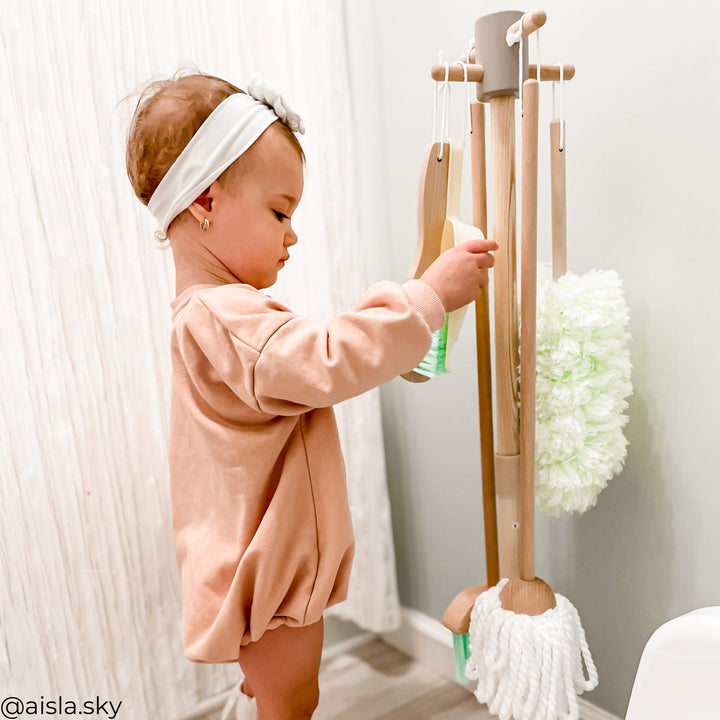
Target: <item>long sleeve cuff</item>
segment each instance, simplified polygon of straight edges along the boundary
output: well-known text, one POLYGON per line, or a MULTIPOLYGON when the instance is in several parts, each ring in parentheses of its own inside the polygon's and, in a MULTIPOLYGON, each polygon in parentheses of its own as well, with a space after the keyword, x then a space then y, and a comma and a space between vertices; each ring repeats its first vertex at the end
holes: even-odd
POLYGON ((433 332, 443 327, 446 319, 446 311, 442 302, 437 294, 428 284, 421 280, 417 279, 412 279, 405 283, 403 287, 407 293, 410 300, 420 314, 433 332))

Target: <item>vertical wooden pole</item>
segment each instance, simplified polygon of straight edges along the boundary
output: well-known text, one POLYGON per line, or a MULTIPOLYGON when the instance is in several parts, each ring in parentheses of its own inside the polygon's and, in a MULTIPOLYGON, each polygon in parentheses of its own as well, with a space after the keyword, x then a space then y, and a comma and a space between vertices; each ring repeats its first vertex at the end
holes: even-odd
MULTIPOLYGON (((491 587, 497 584, 500 578, 499 571, 497 521, 494 457, 494 441, 490 333, 489 286, 479 288, 475 304, 477 373, 482 482, 487 585, 491 587)), ((471 104, 471 146, 473 223, 487 238, 487 199, 485 133, 485 109, 483 103, 475 102, 471 104)))
POLYGON ((523 83, 522 157, 521 241, 522 245, 521 280, 520 378, 521 420, 520 472, 521 482, 521 512, 520 577, 524 580, 533 580, 535 576, 535 543, 534 539, 535 519, 534 487, 535 469, 535 384, 537 261, 537 185, 538 161, 538 81, 530 79, 523 83))
POLYGON ((496 443, 497 462, 495 475, 497 494, 499 537, 500 571, 502 577, 516 577, 519 573, 519 540, 517 529, 519 518, 519 476, 515 469, 519 451, 518 380, 518 328, 516 274, 515 139, 515 97, 511 94, 490 98, 493 158, 493 238, 500 246, 495 253, 494 284, 496 412, 497 416, 496 443))

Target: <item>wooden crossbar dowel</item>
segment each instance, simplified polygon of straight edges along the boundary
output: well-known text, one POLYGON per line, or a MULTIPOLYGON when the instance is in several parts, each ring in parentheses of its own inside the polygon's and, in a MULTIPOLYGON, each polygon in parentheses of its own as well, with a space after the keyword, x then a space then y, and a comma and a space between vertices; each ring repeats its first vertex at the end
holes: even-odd
MULTIPOLYGON (((448 75, 448 80, 457 82, 465 80, 465 70, 458 62, 449 64, 448 75)), ((473 82, 481 82, 484 75, 484 71, 482 65, 472 64, 467 64, 467 80, 473 82)), ((444 63, 439 63, 432 66, 431 71, 432 79, 438 81, 444 81, 446 76, 446 67, 444 63)))
POLYGON ((508 33, 516 34, 520 28, 523 39, 544 25, 547 20, 547 16, 544 10, 536 10, 529 13, 525 14, 521 19, 511 25, 508 29, 508 33))
MULTIPOLYGON (((540 81, 560 81, 560 69, 558 65, 546 64, 541 64, 540 81)), ((563 64, 563 81, 572 79, 575 74, 575 66, 570 64, 563 64)), ((528 65, 529 78, 533 79, 537 79, 537 65, 528 65)))
MULTIPOLYGON (((547 64, 541 64, 540 81, 560 81, 560 70, 557 65, 547 64)), ((482 82, 484 75, 484 70, 482 65, 472 63, 467 65, 467 80, 471 82, 482 82)), ((459 61, 449 65, 448 74, 448 80, 454 82, 461 82, 465 80, 465 72, 459 61)), ((431 69, 431 78, 436 81, 444 81, 446 76, 446 68, 444 64, 434 64, 431 69)), ((567 81, 573 78, 575 74, 575 66, 571 64, 563 64, 563 80, 567 81)), ((537 65, 528 65, 529 78, 537 79, 537 65)))

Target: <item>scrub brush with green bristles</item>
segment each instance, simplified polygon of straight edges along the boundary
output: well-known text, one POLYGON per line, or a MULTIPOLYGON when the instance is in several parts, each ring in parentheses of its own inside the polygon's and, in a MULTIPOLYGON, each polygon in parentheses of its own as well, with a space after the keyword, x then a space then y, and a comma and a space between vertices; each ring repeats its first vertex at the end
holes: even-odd
POLYGON ((470 656, 469 632, 461 634, 453 633, 454 658, 456 677, 461 682, 469 682, 469 678, 465 675, 465 669, 470 656))
POLYGON ((431 346, 427 353, 419 365, 415 368, 415 372, 425 376, 431 378, 437 375, 447 373, 447 360, 449 317, 446 313, 445 325, 433 333, 431 346))

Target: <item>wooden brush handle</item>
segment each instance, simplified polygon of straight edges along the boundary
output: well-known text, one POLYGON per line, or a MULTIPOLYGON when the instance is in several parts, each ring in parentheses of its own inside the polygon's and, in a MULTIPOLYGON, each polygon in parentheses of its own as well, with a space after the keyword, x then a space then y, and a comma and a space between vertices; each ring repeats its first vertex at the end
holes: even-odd
MULTIPOLYGON (((426 147, 420 178, 418 202, 418 236, 416 256, 409 274, 409 279, 420 277, 441 252, 443 228, 446 217, 450 150, 450 144, 433 143, 426 147), (438 160, 442 148, 442 157, 438 160)), ((427 382, 430 378, 413 370, 401 375, 405 380, 417 383, 427 382)))
POLYGON ((566 214, 566 169, 564 148, 560 150, 561 120, 553 119, 550 125, 551 192, 552 224, 552 258, 553 278, 557 279, 567 272, 567 237, 566 214))
POLYGON ((419 186, 418 203, 418 236, 416 256, 412 267, 409 272, 409 278, 419 278, 441 253, 442 230, 445 221, 448 186, 449 150, 449 144, 432 143, 426 147, 423 159, 419 186), (442 158, 438 160, 442 151, 442 158))
POLYGON ((535 576, 534 554, 535 550, 534 534, 535 520, 534 488, 535 468, 535 361, 536 339, 537 245, 538 104, 538 81, 530 79, 523 83, 521 232, 522 244, 521 275, 521 326, 520 345, 521 441, 520 454, 521 500, 520 576, 524 580, 533 580, 535 576))
MULTIPOLYGON (((490 588, 499 582, 498 536, 495 486, 491 351, 490 344, 489 289, 487 285, 478 289, 475 304, 477 372, 482 482, 487 583, 490 588)), ((487 236, 487 207, 485 137, 485 114, 483 102, 472 102, 471 107, 471 152, 473 224, 487 236)))

